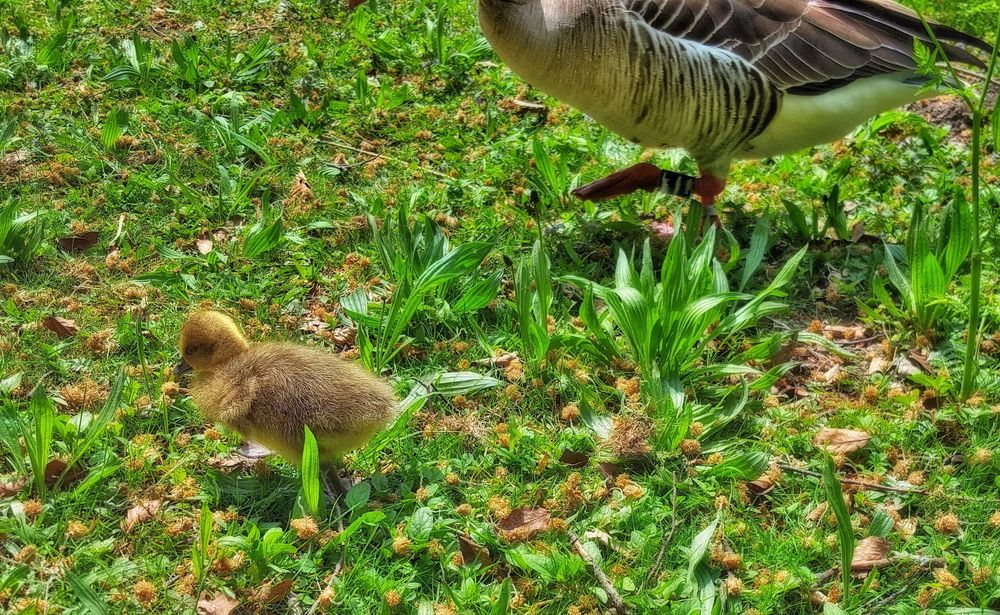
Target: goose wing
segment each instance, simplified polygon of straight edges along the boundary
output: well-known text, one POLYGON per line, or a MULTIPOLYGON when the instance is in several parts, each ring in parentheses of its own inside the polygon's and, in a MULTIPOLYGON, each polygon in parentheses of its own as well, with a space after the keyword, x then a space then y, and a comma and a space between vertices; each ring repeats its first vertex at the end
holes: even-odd
MULTIPOLYGON (((631 13, 648 26, 667 35, 731 51, 754 65, 778 87, 796 94, 821 94, 864 77, 914 69, 913 39, 930 42, 926 30, 915 12, 890 0, 624 0, 631 13)), ((933 31, 951 60, 977 65, 983 64, 956 42, 988 51, 989 45, 970 35, 944 25, 932 24, 933 31)))

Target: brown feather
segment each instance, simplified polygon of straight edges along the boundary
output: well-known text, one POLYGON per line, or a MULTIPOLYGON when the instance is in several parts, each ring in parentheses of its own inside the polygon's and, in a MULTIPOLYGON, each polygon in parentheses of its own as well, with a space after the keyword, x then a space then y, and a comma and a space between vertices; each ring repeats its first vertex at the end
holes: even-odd
MULTIPOLYGON (((930 45, 930 39, 916 12, 890 0, 635 0, 635 14, 649 25, 672 36, 730 50, 756 66, 780 89, 799 94, 820 94, 865 77, 914 69, 913 46, 915 39, 930 45)), ((930 23, 949 60, 982 66, 982 62, 958 44, 990 52, 990 46, 977 38, 945 25, 930 23)))

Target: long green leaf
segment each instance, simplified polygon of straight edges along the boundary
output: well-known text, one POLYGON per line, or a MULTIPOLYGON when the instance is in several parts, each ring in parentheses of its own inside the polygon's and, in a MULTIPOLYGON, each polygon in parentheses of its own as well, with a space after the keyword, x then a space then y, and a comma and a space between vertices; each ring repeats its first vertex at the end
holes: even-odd
POLYGON ((770 234, 769 231, 769 211, 765 211, 758 221, 752 236, 749 251, 747 252, 746 259, 738 289, 742 292, 753 275, 757 270, 762 262, 770 234))
POLYGON ((315 519, 320 519, 320 473, 318 446, 315 437, 308 426, 304 426, 304 445, 302 454, 301 477, 302 475, 301 492, 308 513, 315 519))
POLYGON ((129 114, 127 110, 119 108, 113 110, 108 116, 102 130, 102 142, 106 149, 110 150, 114 148, 117 141, 123 134, 129 123, 129 114))
POLYGON ((707 554, 720 519, 718 514, 711 523, 694 537, 689 552, 688 580, 690 585, 695 585, 695 572, 697 568, 704 560, 707 554))
POLYGON ((64 577, 72 589, 79 604, 83 606, 86 611, 92 615, 107 615, 109 612, 107 603, 84 579, 68 571, 64 577))
POLYGON ((841 570, 843 603, 848 605, 849 599, 851 572, 851 565, 855 546, 855 542, 849 514, 844 498, 843 493, 832 456, 828 453, 824 453, 823 483, 827 498, 829 508, 833 511, 837 521, 837 531, 841 560, 840 564, 841 570))
POLYGON ((39 384, 33 392, 29 407, 29 412, 34 419, 34 430, 29 429, 26 422, 22 421, 21 425, 36 488, 41 500, 45 500, 47 490, 45 480, 45 468, 48 462, 51 447, 54 422, 54 410, 51 400, 39 384))
POLYGON ((452 307, 454 314, 463 314, 477 311, 487 306, 498 294, 502 283, 503 271, 498 270, 489 276, 481 279, 466 289, 452 307))

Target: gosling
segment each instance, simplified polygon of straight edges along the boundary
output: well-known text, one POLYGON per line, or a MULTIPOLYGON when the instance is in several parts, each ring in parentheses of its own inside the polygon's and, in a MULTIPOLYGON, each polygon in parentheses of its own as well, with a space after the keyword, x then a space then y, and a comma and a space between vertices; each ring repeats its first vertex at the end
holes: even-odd
MULTIPOLYGON (((215 311, 199 311, 190 315, 181 330, 179 344, 182 359, 175 369, 177 376, 193 369, 194 377, 190 390, 194 403, 208 419, 219 422, 276 452, 291 463, 301 465, 305 425, 316 437, 321 463, 336 463, 344 453, 362 446, 376 433, 396 417, 397 400, 389 385, 360 367, 316 348, 290 343, 249 343, 232 318, 215 311)), ((334 491, 341 493, 346 489, 335 472, 334 491)))

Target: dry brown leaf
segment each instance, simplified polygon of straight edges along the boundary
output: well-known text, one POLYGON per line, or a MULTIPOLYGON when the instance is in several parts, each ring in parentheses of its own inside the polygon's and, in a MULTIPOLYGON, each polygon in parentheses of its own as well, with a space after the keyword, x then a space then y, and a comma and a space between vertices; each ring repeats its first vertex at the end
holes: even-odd
POLYGON ((889 365, 888 361, 881 357, 874 357, 871 361, 867 369, 867 375, 872 375, 878 373, 884 373, 888 369, 889 365))
POLYGON ((601 462, 598 464, 600 470, 607 480, 613 480, 622 473, 620 465, 610 462, 601 462))
POLYGON ((513 362, 519 358, 516 352, 505 352, 492 357, 481 359, 474 361, 474 364, 478 366, 489 366, 501 368, 506 368, 513 362))
POLYGON ((841 367, 839 364, 835 364, 823 374, 822 378, 825 383, 828 384, 835 382, 839 375, 841 371, 841 367))
POLYGON ((874 567, 885 564, 890 548, 890 542, 884 538, 876 536, 870 536, 863 539, 856 545, 851 565, 851 571, 855 573, 871 571, 874 567))
POLYGON ((294 179, 288 195, 285 200, 285 204, 301 206, 314 200, 314 194, 306 177, 302 171, 299 171, 294 179))
POLYGON ((299 327, 299 330, 306 333, 318 333, 326 330, 330 327, 328 323, 321 319, 313 317, 307 317, 309 318, 304 318, 299 327))
POLYGON ((918 519, 915 517, 908 517, 902 519, 894 524, 896 529, 900 536, 906 542, 914 536, 918 525, 918 519))
POLYGON ((294 585, 294 579, 287 579, 274 585, 267 583, 261 589, 258 595, 258 601, 262 604, 266 604, 282 600, 290 593, 294 585))
POLYGON ((522 540, 529 538, 536 533, 547 530, 551 519, 550 513, 547 509, 539 507, 523 507, 512 511, 508 516, 499 523, 502 536, 507 539, 522 540))
POLYGON ((865 227, 863 222, 859 221, 852 226, 851 233, 851 241, 855 243, 859 242, 865 235, 866 232, 865 227))
POLYGON ((131 531, 135 525, 142 523, 151 519, 156 515, 162 504, 162 499, 156 499, 143 501, 127 511, 125 520, 122 525, 122 529, 127 533, 131 531))
POLYGON ((921 367, 925 372, 933 374, 936 371, 930 363, 928 358, 923 353, 916 349, 911 349, 908 354, 910 359, 921 367))
POLYGON ((747 482, 747 489, 750 494, 755 497, 763 496, 773 490, 775 485, 770 479, 763 475, 761 478, 747 482))
POLYGON ((827 338, 833 340, 856 340, 865 338, 866 327, 862 324, 855 324, 853 325, 825 325, 822 330, 827 338))
POLYGON ((332 331, 329 337, 330 341, 336 346, 349 346, 355 344, 357 329, 346 326, 339 326, 332 331))
MULTIPOLYGON (((57 481, 67 467, 67 461, 60 459, 53 459, 47 463, 44 472, 45 482, 48 488, 54 487, 57 481)), ((64 484, 70 484, 82 478, 86 475, 86 470, 79 466, 75 466, 71 471, 67 473, 64 484)))
POLYGON ((12 497, 18 495, 22 488, 23 488, 27 481, 25 477, 21 477, 11 482, 0 483, 0 498, 12 497))
POLYGON ((241 603, 237 600, 232 598, 221 592, 217 592, 211 595, 207 592, 203 592, 200 597, 197 604, 197 613, 200 615, 228 615, 234 611, 241 603))
POLYGON ((818 523, 822 519, 825 514, 828 507, 828 502, 821 502, 810 512, 807 514, 806 519, 814 523, 818 523))
POLYGON ((588 465, 590 460, 589 456, 585 454, 575 452, 567 449, 563 451, 559 459, 560 462, 570 467, 578 468, 579 467, 584 467, 588 465))
POLYGON ((214 246, 212 240, 206 239, 198 239, 196 242, 196 248, 199 253, 203 255, 206 255, 212 251, 214 246))
POLYGON ((93 246, 97 243, 99 236, 98 231, 88 231, 72 236, 60 238, 56 240, 58 246, 63 250, 69 252, 81 252, 86 250, 93 246))
POLYGON ((66 338, 74 336, 80 329, 73 320, 63 318, 55 316, 48 316, 42 320, 42 326, 52 332, 61 338, 66 338))
POLYGON ((478 561, 483 566, 489 566, 492 562, 489 551, 487 548, 476 543, 468 535, 460 534, 458 538, 461 553, 464 564, 470 564, 474 561, 478 561))
POLYGON ((547 113, 548 109, 545 105, 537 102, 514 98, 507 98, 499 101, 499 106, 503 109, 511 112, 520 113, 528 112, 542 114, 547 113))
POLYGON ((869 434, 859 431, 847 429, 829 428, 823 428, 816 436, 814 440, 814 444, 823 446, 830 452, 836 454, 848 454, 862 448, 866 445, 870 438, 869 434))
POLYGON ((0 178, 13 177, 15 173, 19 171, 30 159, 30 153, 26 150, 16 150, 6 154, 0 158, 0 178))

